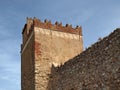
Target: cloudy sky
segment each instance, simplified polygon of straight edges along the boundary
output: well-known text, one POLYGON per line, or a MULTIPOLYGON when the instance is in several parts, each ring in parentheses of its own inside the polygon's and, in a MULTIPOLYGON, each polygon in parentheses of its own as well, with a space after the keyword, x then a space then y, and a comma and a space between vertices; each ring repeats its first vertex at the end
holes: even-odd
POLYGON ((22 29, 24 25, 26 22, 26 17, 36 17, 42 20, 46 19, 51 20, 52 24, 56 21, 62 22, 64 26, 66 23, 71 24, 72 24, 74 28, 77 24, 78 25, 82 26, 83 31, 84 47, 88 47, 92 44, 97 41, 99 37, 103 37, 107 35, 115 29, 119 27, 120 27, 120 0, 0 0, 0 51, 0 90, 20 90, 20 80, 21 78, 20 73, 20 67, 21 63, 20 58, 20 45, 22 41, 21 39, 21 35, 22 29))

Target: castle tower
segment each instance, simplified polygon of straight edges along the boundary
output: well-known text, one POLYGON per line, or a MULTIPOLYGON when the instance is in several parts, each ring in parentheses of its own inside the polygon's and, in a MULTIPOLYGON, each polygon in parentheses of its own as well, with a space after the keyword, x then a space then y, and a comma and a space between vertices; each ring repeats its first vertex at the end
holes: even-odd
POLYGON ((22 80, 21 82, 22 86, 22 90, 48 90, 48 88, 47 87, 50 76, 51 70, 52 65, 57 66, 59 66, 78 54, 83 51, 82 31, 81 27, 77 26, 76 28, 72 28, 72 26, 67 24, 65 25, 67 26, 62 26, 62 23, 60 23, 56 22, 55 24, 51 24, 51 22, 47 20, 46 20, 43 22, 36 18, 27 18, 27 22, 24 27, 23 30, 22 35, 23 39, 21 47, 21 76, 22 80))

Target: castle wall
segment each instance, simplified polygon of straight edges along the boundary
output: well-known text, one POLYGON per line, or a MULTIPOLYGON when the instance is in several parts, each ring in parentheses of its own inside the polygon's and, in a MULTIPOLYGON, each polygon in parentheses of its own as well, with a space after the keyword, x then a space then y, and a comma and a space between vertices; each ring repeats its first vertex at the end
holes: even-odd
POLYGON ((67 33, 63 32, 59 32, 54 30, 40 28, 38 27, 34 27, 35 37, 35 89, 38 90, 48 90, 48 83, 50 79, 51 69, 52 65, 59 66, 64 63, 71 58, 77 55, 81 52, 83 51, 83 47, 82 36, 74 34, 67 33))
MULTIPOLYGON (((120 90, 120 29, 117 29, 111 34, 107 37, 106 37, 102 40, 101 40, 90 47, 79 55, 71 59, 63 65, 56 67, 53 66, 51 70, 52 70, 52 72, 50 80, 48 84, 49 88, 49 90, 120 90)), ((63 59, 62 57, 61 59, 63 59)))

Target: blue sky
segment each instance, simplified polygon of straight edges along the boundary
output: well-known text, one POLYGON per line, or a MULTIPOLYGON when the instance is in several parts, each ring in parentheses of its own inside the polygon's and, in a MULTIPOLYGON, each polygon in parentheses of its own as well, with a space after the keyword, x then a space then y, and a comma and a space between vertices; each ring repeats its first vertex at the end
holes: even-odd
POLYGON ((82 26, 83 32, 84 47, 86 48, 98 40, 99 37, 103 37, 107 35, 115 29, 119 27, 120 27, 120 0, 0 0, 0 50, 0 90, 20 90, 20 78, 21 80, 20 71, 20 67, 21 63, 20 58, 20 45, 22 41, 21 38, 22 34, 21 36, 22 29, 26 21, 26 17, 34 17, 34 16, 42 20, 47 19, 52 21, 53 24, 56 21, 62 22, 64 26, 67 23, 72 24, 74 28, 77 24, 78 25, 82 26))

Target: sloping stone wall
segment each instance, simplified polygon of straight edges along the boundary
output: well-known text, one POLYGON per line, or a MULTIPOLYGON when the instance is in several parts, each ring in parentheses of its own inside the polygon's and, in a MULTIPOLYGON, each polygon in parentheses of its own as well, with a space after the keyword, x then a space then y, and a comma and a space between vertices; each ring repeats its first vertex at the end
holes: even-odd
POLYGON ((118 28, 112 33, 108 36, 99 41, 90 47, 79 55, 68 61, 63 65, 59 67, 55 67, 53 66, 51 70, 52 70, 52 75, 51 73, 50 78, 51 78, 48 85, 49 86, 49 90, 120 90, 120 29, 118 28))

